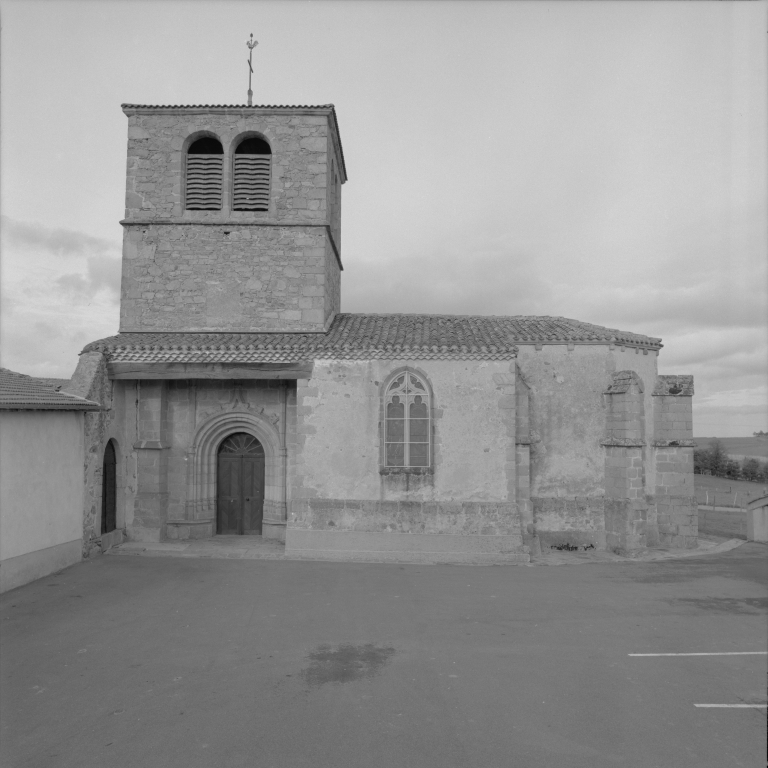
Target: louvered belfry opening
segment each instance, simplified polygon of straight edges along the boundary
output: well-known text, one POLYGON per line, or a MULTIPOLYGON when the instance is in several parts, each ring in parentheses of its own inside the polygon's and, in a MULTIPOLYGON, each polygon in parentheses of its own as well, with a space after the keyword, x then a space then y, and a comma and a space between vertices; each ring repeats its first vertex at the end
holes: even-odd
POLYGON ((208 137, 196 140, 189 148, 187 154, 186 181, 186 210, 221 210, 222 200, 223 151, 221 143, 215 139, 208 137))
POLYGON ((248 138, 239 144, 236 150, 234 159, 233 190, 233 211, 267 211, 269 203, 271 164, 271 148, 267 142, 258 138, 248 138))

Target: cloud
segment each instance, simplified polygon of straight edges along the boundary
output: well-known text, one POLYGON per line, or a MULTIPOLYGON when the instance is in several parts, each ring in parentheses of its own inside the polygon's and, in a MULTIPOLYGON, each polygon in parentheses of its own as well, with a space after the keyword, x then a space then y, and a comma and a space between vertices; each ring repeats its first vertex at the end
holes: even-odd
POLYGON ((113 255, 116 247, 119 253, 119 245, 112 241, 95 237, 82 232, 58 228, 50 228, 37 223, 19 221, 3 215, 0 219, 4 244, 6 248, 23 251, 35 251, 61 257, 72 257, 113 255))
POLYGON ((114 301, 118 301, 120 293, 121 265, 120 258, 108 256, 95 256, 86 258, 87 271, 85 275, 78 273, 68 273, 58 278, 55 282, 73 298, 78 301, 87 303, 102 289, 107 289, 114 301))
POLYGON ((768 389, 763 378, 753 389, 723 390, 709 395, 697 393, 693 401, 694 436, 711 436, 734 437, 748 435, 755 431, 768 429, 768 389))
POLYGON ((616 287, 608 286, 596 301, 595 286, 574 286, 558 285, 553 289, 559 303, 567 308, 591 308, 599 317, 598 323, 612 325, 624 325, 637 328, 648 334, 665 336, 671 333, 684 333, 699 329, 724 329, 765 328, 768 323, 768 303, 761 287, 767 280, 761 269, 756 274, 731 276, 716 275, 704 280, 697 280, 694 275, 687 284, 658 286, 634 285, 616 287))
POLYGON ((409 251, 389 258, 385 261, 370 260, 355 260, 345 267, 342 301, 344 312, 402 312, 409 313, 502 315, 543 313, 541 309, 549 302, 552 291, 531 254, 502 236, 483 243, 441 243, 426 254, 409 251))
POLYGON ((24 373, 43 376, 70 376, 76 366, 78 354, 87 341, 116 333, 119 309, 120 263, 120 243, 95 237, 82 232, 51 228, 2 216, 3 272, 2 328, 4 365, 24 373))
POLYGON ((13 280, 21 267, 29 269, 34 263, 50 274, 49 284, 56 285, 65 292, 68 297, 78 303, 89 303, 101 290, 106 290, 112 301, 118 302, 120 289, 120 243, 91 236, 86 233, 70 230, 49 228, 39 224, 18 221, 3 215, 2 220, 2 237, 4 256, 4 271, 14 285, 14 291, 6 291, 7 298, 18 304, 19 292, 28 294, 30 286, 26 284, 22 276, 13 280), (56 277, 51 273, 68 270, 56 277))
POLYGON ((697 434, 743 435, 765 427, 766 409, 765 381, 768 374, 768 306, 764 260, 751 260, 749 269, 730 269, 728 264, 709 259, 703 265, 691 260, 683 270, 678 263, 668 269, 639 260, 633 274, 631 264, 615 265, 577 256, 564 268, 560 253, 536 247, 535 242, 516 233, 439 240, 426 253, 406 246, 397 255, 380 251, 372 258, 346 257, 342 296, 344 312, 397 312, 498 315, 557 315, 663 338, 664 347, 659 358, 659 372, 694 374, 697 434), (736 409, 731 398, 738 390, 740 406, 736 409))

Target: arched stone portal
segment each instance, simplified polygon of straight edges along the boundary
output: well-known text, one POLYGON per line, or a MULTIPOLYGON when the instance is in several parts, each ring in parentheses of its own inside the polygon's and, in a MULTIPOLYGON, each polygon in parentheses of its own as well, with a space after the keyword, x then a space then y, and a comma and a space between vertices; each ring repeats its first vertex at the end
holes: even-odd
MULTIPOLYGON (((217 469, 219 447, 226 438, 238 432, 243 432, 253 435, 263 445, 265 470, 264 509, 262 537, 284 540, 286 520, 286 497, 285 480, 286 450, 281 444, 280 436, 275 426, 259 414, 244 412, 228 412, 215 415, 201 424, 198 428, 192 445, 187 455, 187 491, 186 520, 175 524, 188 525, 197 529, 194 533, 190 531, 187 536, 213 535, 216 523, 217 469)), ((169 530, 169 536, 173 538, 184 538, 180 531, 174 535, 169 530)))

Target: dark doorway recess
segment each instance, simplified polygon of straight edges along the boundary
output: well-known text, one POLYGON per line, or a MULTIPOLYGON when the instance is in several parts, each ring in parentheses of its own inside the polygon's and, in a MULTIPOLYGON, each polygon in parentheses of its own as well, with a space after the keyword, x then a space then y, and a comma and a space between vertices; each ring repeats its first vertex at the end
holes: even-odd
POLYGON ((265 454, 261 443, 254 437, 246 433, 236 433, 225 439, 218 450, 217 483, 217 534, 260 535, 262 530, 265 466, 265 454))
POLYGON ((104 534, 112 532, 116 529, 116 455, 113 442, 110 440, 107 444, 104 454, 103 464, 102 499, 102 510, 101 533, 104 534))

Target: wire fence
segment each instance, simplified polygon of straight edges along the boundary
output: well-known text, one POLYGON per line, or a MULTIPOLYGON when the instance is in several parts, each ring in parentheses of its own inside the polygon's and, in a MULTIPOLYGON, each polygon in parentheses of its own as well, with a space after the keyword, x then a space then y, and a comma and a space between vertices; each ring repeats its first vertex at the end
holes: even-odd
POLYGON ((740 488, 736 488, 730 485, 724 485, 719 488, 696 488, 696 496, 698 504, 713 507, 729 507, 746 509, 750 501, 763 496, 768 495, 768 487, 764 486, 759 486, 755 489, 750 489, 746 491, 740 488))

